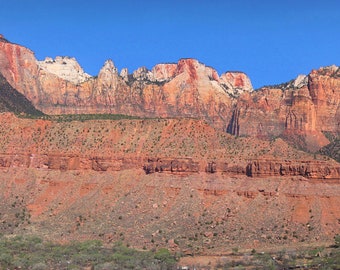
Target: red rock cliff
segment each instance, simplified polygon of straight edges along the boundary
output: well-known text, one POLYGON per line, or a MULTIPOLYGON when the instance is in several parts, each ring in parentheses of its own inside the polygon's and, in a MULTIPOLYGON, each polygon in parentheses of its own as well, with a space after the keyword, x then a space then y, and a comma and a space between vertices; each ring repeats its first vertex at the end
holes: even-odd
POLYGON ((163 117, 194 117, 203 118, 216 126, 224 129, 226 124, 229 120, 231 107, 235 99, 241 92, 253 91, 249 78, 242 72, 222 74, 221 79, 215 70, 193 59, 180 59, 177 64, 158 64, 150 71, 145 68, 139 68, 130 75, 125 68, 119 74, 112 61, 108 60, 101 69, 97 77, 89 77, 73 59, 67 57, 47 58, 43 61, 37 61, 32 51, 22 46, 0 40, 0 71, 12 86, 25 95, 36 107, 49 114, 72 113, 118 113, 142 116, 163 117))
POLYGON ((339 134, 340 120, 340 75, 338 67, 332 66, 317 70, 313 70, 309 76, 304 78, 305 82, 301 82, 300 76, 294 81, 290 83, 273 87, 265 87, 253 92, 241 95, 233 111, 233 116, 228 126, 229 133, 237 135, 255 135, 262 138, 272 138, 282 135, 291 140, 301 140, 300 145, 310 150, 314 151, 329 143, 323 133, 325 131, 339 134))
POLYGON ((26 96, 37 108, 48 114, 77 113, 113 113, 135 115, 145 117, 189 117, 202 118, 214 126, 235 135, 255 136, 261 138, 285 137, 301 147, 314 151, 329 143, 323 132, 339 133, 340 129, 340 82, 339 67, 333 66, 314 70, 307 76, 301 76, 289 83, 272 87, 265 87, 253 92, 249 78, 242 72, 228 72, 219 76, 214 68, 208 67, 194 59, 181 59, 177 63, 156 65, 151 71, 143 67, 129 74, 126 68, 119 73, 111 60, 106 61, 97 77, 91 77, 83 71, 75 59, 67 58, 45 59, 45 61, 37 61, 32 51, 19 45, 13 44, 2 38, 0 42, 0 71, 11 85, 26 96))

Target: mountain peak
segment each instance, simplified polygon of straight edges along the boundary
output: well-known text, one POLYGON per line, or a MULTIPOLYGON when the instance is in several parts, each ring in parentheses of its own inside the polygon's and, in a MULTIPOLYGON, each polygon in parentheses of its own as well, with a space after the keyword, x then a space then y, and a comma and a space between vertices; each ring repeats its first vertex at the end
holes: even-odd
POLYGON ((10 43, 9 42, 6 38, 5 40, 5 38, 1 33, 0 35, 0 42, 10 43))
POLYGON ((90 75, 84 72, 84 71, 75 58, 64 56, 57 56, 54 60, 50 57, 46 57, 44 61, 37 61, 40 68, 61 78, 71 82, 74 84, 78 84, 83 82, 87 80, 91 77, 90 75))

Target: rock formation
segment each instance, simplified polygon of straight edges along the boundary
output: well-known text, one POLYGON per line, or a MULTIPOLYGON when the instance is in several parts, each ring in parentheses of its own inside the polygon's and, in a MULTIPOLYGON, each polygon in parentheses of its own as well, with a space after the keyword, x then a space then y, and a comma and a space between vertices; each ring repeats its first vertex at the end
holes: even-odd
MULTIPOLYGON (((303 148, 315 151, 329 143, 323 132, 329 132, 338 136, 340 117, 339 101, 340 82, 339 67, 333 66, 314 70, 308 76, 300 75, 290 82, 273 87, 264 87, 256 91, 252 91, 252 86, 248 77, 242 72, 227 72, 219 76, 213 68, 208 67, 194 59, 181 59, 175 64, 158 64, 150 71, 143 67, 129 74, 126 68, 119 73, 113 62, 109 60, 105 62, 97 77, 91 77, 83 71, 74 58, 60 57, 53 59, 47 58, 43 61, 36 61, 33 52, 19 45, 10 43, 2 37, 0 41, 0 71, 8 82, 22 93, 34 104, 45 112, 50 113, 115 113, 151 117, 190 117, 203 119, 211 125, 236 136, 253 136, 263 139, 282 137, 303 148)), ((214 171, 215 165, 206 170, 214 171)))
POLYGON ((318 155, 314 156, 293 148, 280 139, 269 142, 247 137, 236 137, 210 127, 205 121, 194 119, 136 119, 69 121, 63 120, 26 119, 16 118, 12 113, 1 113, 0 118, 0 169, 2 177, 0 184, 0 232, 4 234, 40 234, 54 241, 64 241, 91 239, 99 239, 107 243, 121 241, 135 247, 147 249, 165 247, 174 251, 201 254, 209 252, 221 252, 236 246, 249 249, 256 249, 304 243, 330 242, 335 234, 340 233, 338 221, 340 217, 339 206, 340 172, 339 163, 318 155))
POLYGON ((30 50, 24 47, 19 45, 13 44, 9 42, 2 37, 0 40, 0 72, 11 86, 18 91, 27 97, 35 106, 43 100, 43 96, 41 92, 41 88, 37 79, 38 77, 38 71, 39 71, 36 58, 34 57, 34 53, 30 50))
POLYGON ((124 68, 119 75, 112 61, 108 60, 101 69, 97 77, 91 77, 83 71, 74 58, 59 57, 55 59, 47 58, 43 61, 36 61, 33 52, 19 45, 0 41, 0 71, 12 86, 26 96, 36 107, 49 114, 72 113, 117 113, 153 117, 195 117, 202 118, 222 129, 226 128, 226 124, 229 120, 229 114, 232 103, 242 92, 251 92, 252 88, 249 78, 242 72, 227 72, 220 77, 214 69, 206 66, 194 59, 182 59, 176 64, 158 64, 150 71, 143 67, 130 74, 124 68))
POLYGON ((2 38, 0 42, 0 72, 13 87, 23 94, 39 109, 48 114, 77 113, 110 113, 134 115, 144 117, 193 117, 203 119, 215 127, 238 136, 254 136, 264 139, 283 137, 302 148, 315 151, 328 144, 329 140, 324 136, 324 132, 339 134, 340 124, 340 82, 339 67, 333 66, 313 70, 308 76, 300 75, 294 80, 281 85, 264 87, 254 92, 248 76, 241 72, 227 72, 219 76, 214 68, 208 67, 194 59, 181 59, 177 63, 156 65, 150 71, 143 66, 130 74, 125 68, 119 73, 111 59, 105 62, 97 77, 91 77, 83 71, 74 58, 60 57, 53 59, 47 58, 43 61, 36 61, 33 52, 17 44, 13 44, 2 38))
POLYGON ((228 130, 231 134, 248 136, 253 134, 261 138, 271 138, 282 136, 303 148, 314 151, 329 143, 328 139, 324 136, 323 132, 330 132, 335 134, 339 134, 340 120, 340 84, 339 67, 331 66, 312 71, 308 77, 304 76, 300 76, 291 82, 273 87, 264 87, 256 91, 242 95, 238 100, 235 106, 231 120, 228 126, 228 130))
POLYGON ((56 57, 55 59, 49 58, 51 57, 46 57, 44 61, 38 61, 38 65, 41 69, 53 74, 67 81, 69 81, 73 83, 74 84, 79 84, 87 80, 91 77, 89 74, 85 73, 81 67, 78 63, 75 58, 65 57, 56 57))
POLYGON ((42 115, 42 113, 36 109, 26 97, 14 89, 6 80, 2 75, 0 72, 0 112, 12 112, 16 114, 37 115, 35 116, 42 115))
MULTIPOLYGON (((307 76, 302 75, 285 84, 262 88, 254 92, 249 78, 241 72, 227 72, 219 76, 215 70, 194 59, 181 59, 177 63, 157 65, 150 70, 143 67, 129 74, 127 68, 119 71, 111 60, 106 61, 96 77, 89 77, 73 58, 60 57, 37 62, 32 51, 9 42, 0 35, 0 109, 4 108, 0 116, 0 169, 2 177, 0 184, 0 233, 18 235, 39 233, 55 241, 100 239, 106 242, 121 241, 139 248, 166 248, 187 254, 206 254, 213 251, 217 253, 236 246, 248 249, 305 243, 330 242, 339 231, 339 190, 340 168, 339 163, 323 155, 306 153, 293 147, 290 142, 315 151, 330 140, 337 142, 339 131, 339 67, 332 66, 313 71, 307 76), (33 114, 31 105, 16 89, 45 113, 108 113, 142 116, 134 119, 122 116, 118 119, 109 114, 107 120, 99 120, 98 115, 40 116, 36 119, 21 118, 10 112, 33 114), (20 99, 25 107, 16 111, 11 105, 20 99)), ((338 152, 338 143, 327 146, 321 151, 338 152)))
POLYGON ((224 173, 232 175, 257 177, 298 175, 310 179, 335 179, 340 178, 340 166, 334 161, 327 161, 296 150, 280 139, 274 142, 257 140, 253 138, 236 138, 221 131, 217 131, 202 120, 188 119, 163 119, 101 120, 74 121, 60 120, 42 120, 20 119, 9 113, 0 114, 1 125, 0 130, 2 138, 0 142, 0 168, 8 168, 15 167, 58 170, 64 171, 71 170, 116 171, 131 169, 144 169, 146 174, 157 173, 187 174, 202 173, 224 173))

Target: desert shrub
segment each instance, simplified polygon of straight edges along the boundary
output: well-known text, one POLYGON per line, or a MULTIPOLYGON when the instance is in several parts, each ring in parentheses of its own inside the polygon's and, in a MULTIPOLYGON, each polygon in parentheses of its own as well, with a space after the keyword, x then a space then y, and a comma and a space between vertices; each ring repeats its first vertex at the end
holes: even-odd
POLYGON ((32 270, 46 270, 50 268, 48 267, 47 264, 40 262, 36 264, 35 263, 32 267, 32 270))
POLYGON ((175 258, 172 256, 168 249, 164 248, 161 248, 155 253, 154 258, 158 260, 162 263, 169 266, 175 264, 176 262, 175 258))
POLYGON ((157 252, 145 251, 140 251, 127 247, 121 243, 114 244, 111 248, 103 246, 101 241, 93 240, 81 242, 73 242, 66 245, 62 245, 43 241, 39 237, 21 236, 10 238, 0 237, 0 269, 71 269, 81 269, 85 267, 91 267, 95 269, 152 269, 156 270, 161 269, 174 269, 176 261, 173 255, 166 249, 161 249, 157 252))
POLYGON ((336 248, 339 248, 340 246, 340 235, 335 235, 334 238, 334 243, 336 248))

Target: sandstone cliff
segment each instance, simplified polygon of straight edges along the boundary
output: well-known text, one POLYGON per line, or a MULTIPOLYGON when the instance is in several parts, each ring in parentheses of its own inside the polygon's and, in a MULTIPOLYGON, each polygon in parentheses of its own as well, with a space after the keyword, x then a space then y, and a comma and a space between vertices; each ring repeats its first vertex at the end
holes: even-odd
POLYGON ((194 59, 181 59, 177 63, 156 65, 151 71, 142 66, 131 74, 125 68, 120 73, 111 60, 106 61, 96 78, 85 73, 75 59, 66 57, 48 58, 43 61, 37 61, 32 51, 17 44, 13 44, 2 38, 0 42, 0 72, 13 87, 23 94, 39 109, 48 114, 81 113, 109 113, 133 115, 144 117, 191 117, 203 119, 215 127, 237 136, 253 136, 264 139, 270 139, 281 137, 304 149, 315 151, 330 143, 323 133, 327 132, 339 137, 340 127, 340 82, 339 67, 333 66, 313 70, 308 76, 300 75, 294 80, 281 85, 264 87, 254 92, 249 78, 242 72, 227 72, 219 76, 214 68, 208 67, 194 59))
POLYGON ((340 77, 339 68, 335 66, 331 66, 314 70, 306 77, 300 76, 295 80, 289 83, 272 87, 264 87, 254 92, 241 95, 236 104, 233 110, 233 115, 228 126, 228 132, 237 135, 255 135, 261 138, 270 138, 282 136, 291 141, 302 148, 314 151, 328 144, 329 140, 324 136, 323 132, 330 132, 334 134, 339 134, 340 120, 340 77))
POLYGON ((112 61, 108 60, 101 69, 97 77, 91 77, 83 71, 74 58, 59 57, 55 59, 47 58, 43 61, 36 61, 33 52, 19 45, 0 41, 0 71, 12 86, 23 94, 38 108, 48 114, 73 113, 117 113, 153 117, 193 117, 202 118, 220 128, 225 129, 230 117, 230 110, 235 99, 243 92, 252 92, 252 86, 250 80, 243 72, 228 72, 219 76, 213 68, 208 67, 194 59, 180 59, 177 64, 158 64, 150 71, 145 68, 139 68, 130 75, 125 68, 119 74, 112 61))
POLYGON ((225 252, 226 248, 240 247, 250 249, 265 247, 330 241, 339 233, 340 171, 339 163, 321 155, 312 155, 294 148, 280 137, 285 136, 309 147, 316 148, 328 142, 322 132, 328 131, 336 139, 339 133, 339 67, 322 68, 283 85, 252 91, 251 80, 242 72, 228 72, 219 76, 215 70, 193 59, 181 59, 178 63, 157 65, 150 70, 142 67, 129 74, 126 68, 119 72, 111 60, 106 61, 97 77, 89 77, 73 58, 60 58, 37 61, 30 50, 9 42, 0 36, 0 80, 1 94, 15 93, 15 87, 39 108, 49 113, 117 113, 154 117, 137 119, 88 120, 89 116, 55 117, 44 116, 37 119, 20 118, 9 112, 0 114, 0 233, 5 234, 39 234, 54 241, 100 239, 106 242, 120 241, 138 248, 157 248, 164 247, 187 254, 200 254, 225 252))
POLYGON ((75 58, 65 57, 56 57, 55 59, 49 58, 51 57, 46 57, 44 61, 38 61, 38 65, 41 69, 53 74, 63 79, 71 82, 74 84, 79 84, 89 79, 91 76, 83 71, 83 70, 76 60, 75 58))

